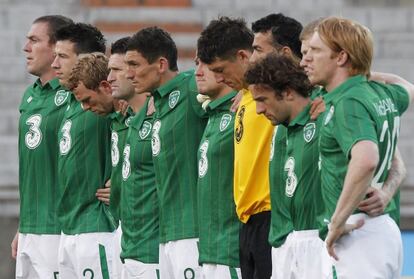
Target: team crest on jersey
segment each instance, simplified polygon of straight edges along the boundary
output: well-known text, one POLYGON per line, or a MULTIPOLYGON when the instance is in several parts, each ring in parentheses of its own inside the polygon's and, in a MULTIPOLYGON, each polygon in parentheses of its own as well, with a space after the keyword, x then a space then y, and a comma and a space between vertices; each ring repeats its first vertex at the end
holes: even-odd
POLYGON ((130 121, 131 123, 132 116, 131 116, 127 118, 124 123, 125 123, 125 124, 128 128, 130 125, 130 121))
POLYGON ((208 163, 207 154, 209 143, 208 139, 207 141, 206 139, 201 145, 199 149, 200 151, 200 158, 198 164, 199 176, 200 178, 204 177, 207 172, 208 168, 208 163))
POLYGON ((221 119, 220 124, 220 130, 221 132, 225 130, 229 125, 231 121, 232 117, 230 114, 224 114, 221 119))
POLYGON ((334 106, 332 105, 329 110, 325 118, 324 125, 327 125, 332 118, 334 113, 334 106))
POLYGON ((161 147, 161 143, 159 135, 160 130, 161 126, 161 122, 160 120, 156 120, 153 125, 152 130, 153 131, 152 136, 151 143, 152 153, 154 157, 158 156, 160 152, 161 147))
POLYGON ((56 106, 60 106, 65 103, 69 95, 69 91, 63 90, 58 90, 55 95, 54 101, 56 106))
POLYGON ((309 123, 304 127, 303 132, 304 140, 308 143, 312 140, 315 134, 316 130, 316 124, 314 123, 309 123))
POLYGON ((239 143, 241 140, 243 136, 244 130, 243 120, 245 112, 245 106, 242 106, 237 114, 236 124, 235 129, 235 135, 236 143, 239 143))
POLYGON ((147 138, 150 133, 152 128, 152 124, 148 121, 144 121, 144 122, 139 132, 139 135, 141 139, 143 139, 147 138))
POLYGON ((170 108, 173 109, 177 104, 179 100, 180 96, 180 91, 176 90, 172 92, 169 95, 169 101, 168 103, 170 108))

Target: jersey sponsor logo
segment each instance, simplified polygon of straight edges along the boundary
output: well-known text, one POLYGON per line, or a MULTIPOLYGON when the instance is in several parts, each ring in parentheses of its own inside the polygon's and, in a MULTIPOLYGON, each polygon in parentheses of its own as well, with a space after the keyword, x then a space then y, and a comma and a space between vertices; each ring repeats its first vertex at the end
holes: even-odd
POLYGON ((308 143, 312 140, 315 134, 316 130, 316 124, 314 123, 309 123, 307 124, 306 124, 303 130, 303 132, 304 140, 308 143))
POLYGON ((325 118, 324 124, 325 126, 329 123, 333 116, 334 112, 334 106, 332 105, 329 110, 325 118))
POLYGON ((40 144, 42 140, 42 133, 40 129, 40 126, 42 121, 42 117, 40 114, 36 114, 31 116, 26 120, 26 124, 29 125, 29 130, 25 135, 25 142, 26 146, 30 149, 34 149, 38 147, 40 144))
POLYGON ((236 124, 235 131, 235 135, 236 143, 240 143, 240 140, 241 142, 243 136, 244 130, 243 120, 245 112, 245 106, 242 106, 237 114, 236 124))
POLYGON ((63 90, 58 90, 55 95, 54 101, 56 106, 60 106, 65 103, 69 95, 69 91, 63 90))
POLYGON ((177 104, 179 100, 180 96, 180 91, 176 90, 174 91, 172 91, 169 95, 169 101, 168 103, 170 108, 173 109, 177 104))
POLYGON ((63 125, 61 130, 62 132, 62 137, 59 143, 59 148, 61 156, 62 155, 66 155, 70 151, 72 142, 70 132, 72 124, 72 121, 70 120, 66 120, 63 125))
POLYGON ((112 166, 115 167, 116 167, 119 161, 120 154, 118 146, 119 141, 119 137, 117 133, 114 131, 112 131, 111 136, 111 154, 112 166))
POLYGON ((277 127, 274 128, 276 129, 274 129, 271 143, 270 150, 270 156, 269 161, 272 161, 274 156, 274 154, 275 140, 277 129, 277 127))
POLYGON ((200 158, 198 164, 199 176, 200 178, 204 177, 207 172, 208 168, 208 164, 207 153, 209 145, 209 141, 207 140, 205 140, 200 146, 199 150, 200 152, 200 158))
POLYGON ((161 122, 160 120, 156 120, 153 125, 152 131, 153 131, 151 142, 152 153, 154 157, 158 156, 160 152, 161 147, 161 143, 159 135, 159 133, 161 126, 161 122))
POLYGON ((124 181, 126 181, 130 175, 131 170, 130 163, 130 146, 131 145, 127 144, 124 149, 123 154, 123 158, 122 171, 122 177, 124 181))
POLYGON ((285 164, 284 169, 287 173, 287 176, 285 188, 285 193, 287 197, 292 197, 296 189, 297 183, 297 177, 295 173, 295 160, 293 157, 289 157, 286 161, 285 164))
POLYGON ((139 135, 141 139, 143 139, 147 138, 150 133, 152 129, 152 124, 148 121, 144 121, 144 122, 139 132, 139 135))
POLYGON ((222 133, 229 125, 232 119, 232 115, 228 114, 224 114, 221 119, 220 123, 220 127, 219 128, 222 133))

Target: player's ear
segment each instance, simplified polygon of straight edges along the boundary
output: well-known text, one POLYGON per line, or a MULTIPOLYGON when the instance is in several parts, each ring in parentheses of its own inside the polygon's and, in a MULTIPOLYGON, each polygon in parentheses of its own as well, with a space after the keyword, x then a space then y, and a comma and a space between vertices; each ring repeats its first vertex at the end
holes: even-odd
POLYGON ((99 88, 101 92, 107 95, 109 94, 110 96, 112 93, 112 91, 110 83, 106 80, 102 80, 99 85, 99 88))

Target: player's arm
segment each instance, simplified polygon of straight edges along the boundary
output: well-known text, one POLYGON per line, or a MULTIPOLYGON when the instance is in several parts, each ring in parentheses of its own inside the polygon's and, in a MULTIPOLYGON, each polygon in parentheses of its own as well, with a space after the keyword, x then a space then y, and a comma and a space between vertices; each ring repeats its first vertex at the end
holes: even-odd
POLYGON ((103 202, 107 205, 109 205, 110 201, 110 194, 111 180, 108 180, 105 184, 103 188, 99 188, 96 193, 96 195, 97 199, 103 202))
POLYGON ((19 231, 17 231, 11 243, 11 254, 13 259, 16 259, 17 255, 18 243, 18 239, 19 231))
POLYGON ((383 213, 388 204, 391 200, 395 194, 401 184, 403 180, 406 176, 406 169, 400 153, 397 147, 394 155, 389 173, 387 178, 382 188, 378 189, 373 187, 369 187, 367 194, 368 197, 359 204, 359 210, 366 212, 369 216, 377 216, 383 213))
POLYGON ((406 80, 399 76, 394 74, 377 72, 372 72, 370 76, 370 80, 381 82, 388 84, 396 84, 402 87, 408 92, 409 96, 410 104, 413 102, 414 98, 414 84, 406 80))
POLYGON ((343 188, 329 226, 329 231, 326 240, 327 249, 329 254, 337 260, 339 260, 334 250, 334 243, 344 234, 363 225, 363 219, 356 224, 348 225, 345 222, 358 206, 361 201, 364 197, 374 175, 379 159, 378 145, 370 140, 363 140, 354 144, 350 152, 351 158, 348 165, 348 169, 344 183, 343 188))

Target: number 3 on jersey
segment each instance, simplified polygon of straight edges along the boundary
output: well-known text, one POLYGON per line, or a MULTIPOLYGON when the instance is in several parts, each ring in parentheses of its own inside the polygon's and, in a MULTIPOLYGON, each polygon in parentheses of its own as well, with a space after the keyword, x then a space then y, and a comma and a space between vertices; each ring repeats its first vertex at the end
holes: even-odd
POLYGON ((297 177, 295 173, 295 161, 293 157, 289 157, 286 162, 284 168, 284 169, 287 173, 287 175, 285 191, 286 196, 291 197, 292 197, 295 191, 298 181, 297 182, 297 177))
POLYGON ((66 120, 62 127, 61 132, 62 130, 62 137, 59 143, 59 147, 61 155, 66 155, 69 151, 71 148, 71 137, 70 132, 72 124, 71 120, 66 120))
POLYGON ((26 133, 25 138, 25 142, 26 146, 30 149, 34 149, 38 147, 40 144, 42 140, 42 133, 40 129, 40 125, 42 121, 42 117, 40 114, 36 114, 31 116, 26 120, 26 124, 29 125, 29 131, 26 133))

